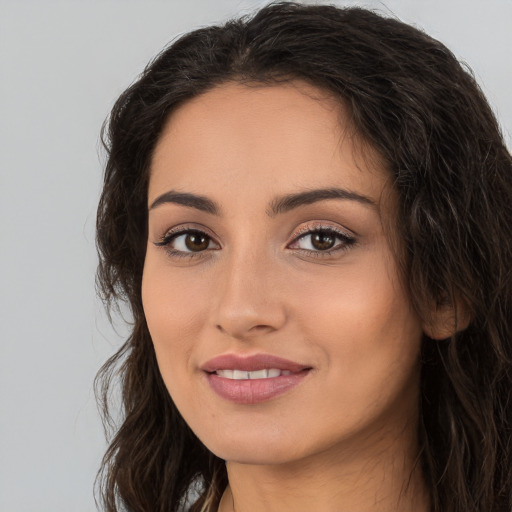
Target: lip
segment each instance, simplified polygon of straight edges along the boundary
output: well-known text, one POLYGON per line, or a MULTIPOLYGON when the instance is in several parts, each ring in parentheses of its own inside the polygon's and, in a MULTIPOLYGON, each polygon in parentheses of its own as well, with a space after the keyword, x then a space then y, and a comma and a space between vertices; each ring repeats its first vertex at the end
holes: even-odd
POLYGON ((248 356, 241 356, 234 354, 223 354, 208 361, 200 367, 205 374, 211 389, 223 399, 238 404, 256 404, 270 400, 289 391, 303 381, 312 368, 309 366, 268 354, 259 354, 248 356), (277 377, 262 379, 255 379, 235 380, 222 377, 216 374, 216 370, 230 370, 255 371, 272 368, 290 372, 290 375, 281 375, 277 377))
POLYGON ((248 356, 242 356, 235 354, 223 354, 208 361, 201 366, 201 370, 211 373, 220 370, 232 370, 236 369, 244 371, 256 371, 268 368, 274 368, 291 372, 296 373, 311 367, 298 363, 282 358, 268 354, 256 354, 248 356))

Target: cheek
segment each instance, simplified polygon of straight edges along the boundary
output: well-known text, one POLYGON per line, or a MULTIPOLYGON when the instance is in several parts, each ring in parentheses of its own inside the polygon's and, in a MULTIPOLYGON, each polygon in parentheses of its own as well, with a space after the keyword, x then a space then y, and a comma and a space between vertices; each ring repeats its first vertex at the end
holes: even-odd
POLYGON ((416 332, 419 321, 410 309, 409 302, 398 281, 393 263, 383 255, 382 258, 368 258, 368 262, 359 261, 342 269, 334 268, 330 272, 312 279, 295 279, 296 289, 291 295, 295 300, 295 308, 303 322, 310 325, 319 336, 328 339, 334 336, 343 338, 356 336, 361 339, 368 335, 367 343, 376 342, 380 339, 402 338, 410 328, 416 332))
POLYGON ((421 334, 421 323, 410 307, 410 303, 399 282, 395 266, 390 256, 384 253, 355 265, 330 273, 329 279, 298 283, 302 291, 294 294, 301 324, 301 328, 308 340, 322 352, 329 368, 328 378, 330 385, 325 389, 346 390, 347 394, 338 398, 350 398, 352 403, 370 403, 369 397, 379 397, 386 393, 390 399, 417 377, 421 334))
POLYGON ((142 285, 142 297, 145 316, 152 339, 160 371, 168 390, 181 388, 174 383, 184 377, 192 365, 191 356, 195 340, 197 340, 208 307, 206 284, 202 281, 202 287, 194 285, 195 281, 178 270, 161 268, 152 256, 148 256, 145 264, 142 285))

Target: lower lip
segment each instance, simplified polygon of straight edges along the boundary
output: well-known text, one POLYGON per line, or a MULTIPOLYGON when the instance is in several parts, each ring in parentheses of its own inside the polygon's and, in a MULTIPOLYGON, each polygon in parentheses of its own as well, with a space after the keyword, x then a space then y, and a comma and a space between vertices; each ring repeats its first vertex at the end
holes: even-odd
POLYGON ((219 396, 231 402, 239 404, 255 404, 267 401, 271 399, 287 392, 296 386, 309 374, 309 370, 305 370, 300 372, 278 377, 262 379, 251 379, 237 380, 225 378, 213 373, 208 373, 207 378, 210 386, 219 396))

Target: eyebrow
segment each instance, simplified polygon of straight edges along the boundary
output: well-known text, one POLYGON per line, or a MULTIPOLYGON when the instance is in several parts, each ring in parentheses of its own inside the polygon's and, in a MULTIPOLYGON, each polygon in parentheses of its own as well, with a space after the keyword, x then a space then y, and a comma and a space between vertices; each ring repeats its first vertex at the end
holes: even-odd
MULTIPOLYGON (((325 189, 318 189, 284 195, 274 199, 269 203, 270 208, 266 212, 268 216, 272 217, 289 211, 304 205, 308 205, 317 202, 330 199, 339 199, 355 201, 360 203, 365 206, 377 209, 376 203, 366 196, 347 190, 339 188, 327 188, 325 189)), ((184 193, 171 190, 157 197, 150 206, 149 211, 165 203, 172 203, 196 209, 210 214, 217 215, 221 215, 221 209, 216 202, 204 196, 191 193, 184 193)))
POLYGON ((339 188, 326 188, 313 190, 285 195, 274 199, 270 204, 270 210, 266 212, 270 216, 274 216, 278 214, 287 212, 298 207, 305 205, 312 204, 319 201, 331 199, 339 199, 355 201, 367 206, 377 209, 376 203, 368 197, 351 191, 339 188))
POLYGON ((220 215, 220 207, 212 200, 203 196, 190 193, 184 193, 171 190, 157 197, 154 202, 150 205, 149 210, 151 210, 165 203, 173 203, 197 209, 213 215, 220 215))

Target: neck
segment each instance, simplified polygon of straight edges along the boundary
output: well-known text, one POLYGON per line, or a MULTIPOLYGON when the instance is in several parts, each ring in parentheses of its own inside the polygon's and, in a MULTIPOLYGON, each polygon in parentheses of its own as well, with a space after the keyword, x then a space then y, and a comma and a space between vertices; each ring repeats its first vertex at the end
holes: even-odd
POLYGON ((270 512, 283 512, 287 511, 302 512, 317 510, 328 512, 426 512, 429 508, 429 498, 422 476, 415 435, 410 435, 411 439, 405 443, 403 435, 390 440, 386 434, 378 441, 363 440, 359 442, 352 440, 349 447, 341 447, 299 461, 276 465, 253 465, 227 462, 229 484, 219 506, 219 512, 255 512, 263 510, 270 512))

